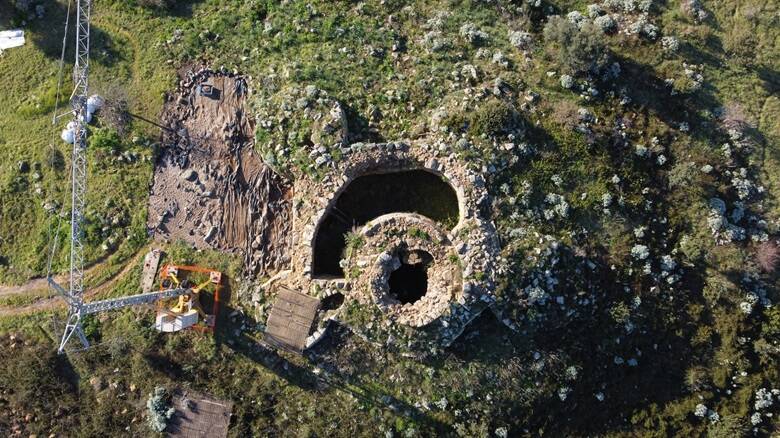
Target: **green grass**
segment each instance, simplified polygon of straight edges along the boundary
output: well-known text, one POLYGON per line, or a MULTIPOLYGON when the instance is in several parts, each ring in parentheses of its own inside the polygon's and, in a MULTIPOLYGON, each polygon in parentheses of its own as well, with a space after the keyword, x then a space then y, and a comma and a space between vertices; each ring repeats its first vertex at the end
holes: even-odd
MULTIPOLYGON (((230 322, 216 340, 189 333, 166 337, 150 330, 151 314, 124 310, 92 326, 95 337, 127 340, 63 363, 43 353, 53 350, 50 313, 0 319, 0 333, 22 332, 31 341, 18 356, 3 348, 0 387, 17 391, 11 405, 43 413, 31 400, 61 394, 70 428, 87 434, 130 429, 129 434, 147 435, 137 408, 155 385, 186 384, 236 401, 232 436, 274 434, 375 435, 389 429, 404 434, 486 436, 507 425, 511 436, 526 434, 630 436, 723 434, 726 428, 694 419, 691 411, 702 400, 723 417, 747 419, 757 387, 778 385, 776 313, 739 314, 747 274, 763 281, 769 297, 777 302, 777 277, 756 271, 752 244, 715 245, 706 221, 706 201, 715 196, 735 201, 724 171, 747 165, 765 187, 764 200, 747 208, 767 221, 772 233, 780 210, 780 101, 777 97, 779 58, 776 4, 758 0, 704 2, 712 17, 699 25, 683 15, 677 0, 655 5, 651 17, 665 35, 681 39, 678 54, 664 54, 660 44, 620 34, 603 38, 622 71, 619 79, 598 85, 603 95, 589 100, 559 86, 561 69, 542 37, 543 11, 512 2, 440 1, 424 2, 378 1, 186 1, 170 12, 144 10, 132 2, 106 0, 95 2, 92 83, 96 91, 125 88, 132 111, 153 119, 160 111, 164 94, 175 86, 175 68, 203 61, 252 76, 251 112, 274 126, 255 133, 265 157, 281 145, 290 148, 289 158, 274 157, 284 169, 321 178, 323 170, 311 171, 305 147, 315 126, 294 107, 304 87, 313 84, 347 106, 355 141, 392 140, 427 133, 431 112, 443 105, 450 113, 452 130, 469 138, 468 147, 453 151, 485 178, 495 202, 482 206, 497 224, 510 273, 500 278, 499 296, 516 298, 504 316, 520 321, 518 334, 483 321, 444 354, 420 359, 353 340, 340 342, 314 360, 321 369, 336 368, 343 389, 308 386, 312 364, 292 357, 271 365, 250 348, 253 321, 242 336, 233 335, 241 324, 230 322), (528 285, 545 236, 555 237, 566 249, 552 271, 562 282, 558 292, 567 302, 586 297, 597 304, 568 313, 525 306, 515 294, 528 285), (683 267, 683 278, 672 293, 658 295, 629 254, 639 225, 648 225, 646 242, 655 256, 672 253, 683 267), (718 149, 727 139, 712 115, 718 108, 739 103, 757 132, 757 148, 732 167, 718 149), (478 49, 458 37, 459 28, 467 20, 491 35, 484 48, 501 51, 510 63, 508 69, 476 55, 478 49), (513 108, 519 110, 525 141, 534 152, 517 157, 499 147, 506 140, 500 126, 513 108), (470 94, 492 93, 493 80, 500 76, 511 89, 499 98, 467 98, 463 83, 453 79, 467 62, 480 73, 470 94), (95 394, 86 382, 92 374, 119 381, 121 389, 134 382, 140 389, 123 399, 115 393, 95 394), (538 214, 548 193, 563 195, 570 207, 569 217, 543 221, 538 214), (447 11, 438 29, 449 40, 448 49, 431 53, 421 42, 439 11, 447 11), (562 116, 581 107, 594 114, 593 145, 562 116), (631 147, 650 144, 658 136, 669 161, 662 166, 635 158, 631 147), (508 42, 508 30, 532 30, 531 64, 508 42), (62 388, 48 372, 71 370, 82 377, 74 388, 62 388), (684 73, 684 63, 700 65, 705 84, 698 92, 684 73), (633 356, 642 350, 639 369, 614 366, 614 356, 633 356), (608 192, 624 203, 604 214, 601 197, 608 192), (625 122, 627 146, 613 144, 614 127, 625 122), (522 111, 527 91, 538 93, 539 102, 522 111), (672 98, 663 84, 668 78, 684 93, 672 98), (376 401, 385 395, 399 400, 395 411, 376 401), (562 403, 557 394, 562 386, 572 387, 571 399, 562 403), (25 367, 41 372, 30 380, 16 378, 25 367), (570 365, 580 370, 576 382, 563 377, 570 365), (448 408, 412 409, 445 399, 448 408), (508 200, 524 197, 524 182, 530 183, 527 205, 508 200), (384 116, 368 129, 372 107, 384 116), (686 381, 692 374, 704 386, 694 391, 686 381), (697 171, 705 163, 718 168, 710 176, 697 171), (586 258, 600 266, 591 279, 586 258), (692 122, 689 134, 678 130, 681 121, 692 122), (597 391, 606 394, 604 405, 593 400, 597 391), (637 326, 633 334, 625 334, 626 321, 637 326), (36 394, 36 383, 50 391, 36 394), (395 42, 406 48, 393 54, 395 42), (632 99, 621 105, 621 93, 632 99)), ((26 27, 31 42, 0 57, 0 73, 5 80, 0 107, 0 283, 20 282, 44 272, 49 226, 57 223, 42 210, 43 201, 66 199, 68 170, 47 167, 51 143, 67 159, 69 152, 57 138, 63 123, 51 127, 63 4, 47 0, 47 17, 26 27), (16 162, 41 163, 41 168, 19 175, 16 162), (45 196, 35 196, 36 170, 45 196)), ((107 261, 89 279, 94 285, 114 276, 146 243, 146 199, 152 164, 146 161, 131 165, 114 162, 111 148, 152 156, 151 147, 131 142, 133 135, 155 141, 155 131, 137 123, 126 138, 100 127, 92 135, 102 147, 91 148, 87 221, 87 261, 107 261), (112 236, 116 243, 107 253, 99 247, 112 236), (116 216, 121 225, 102 230, 116 216)), ((173 244, 167 251, 175 262, 206 264, 236 275, 239 261, 173 244)), ((377 308, 350 307, 345 320, 370 332, 377 322, 377 308)), ((104 296, 117 296, 138 290, 139 265, 104 296)), ((549 5, 559 12, 585 11, 585 1, 555 1, 549 5)), ((0 26, 20 23, 7 6, 1 4, 0 26)), ((55 257, 55 269, 65 269, 65 247, 55 257)), ((33 297, 7 297, 8 304, 22 305, 33 297)), ((67 238, 67 220, 55 232, 67 238)))

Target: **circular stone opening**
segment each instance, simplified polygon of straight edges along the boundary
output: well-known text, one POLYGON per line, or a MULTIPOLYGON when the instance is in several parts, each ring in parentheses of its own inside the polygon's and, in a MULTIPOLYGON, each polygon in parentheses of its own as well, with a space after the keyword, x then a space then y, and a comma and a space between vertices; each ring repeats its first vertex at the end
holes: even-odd
POLYGON ((421 251, 412 251, 412 252, 400 254, 400 267, 391 272, 389 279, 389 291, 390 295, 402 304, 411 304, 417 302, 427 293, 428 281, 427 267, 432 258, 427 252, 421 251))

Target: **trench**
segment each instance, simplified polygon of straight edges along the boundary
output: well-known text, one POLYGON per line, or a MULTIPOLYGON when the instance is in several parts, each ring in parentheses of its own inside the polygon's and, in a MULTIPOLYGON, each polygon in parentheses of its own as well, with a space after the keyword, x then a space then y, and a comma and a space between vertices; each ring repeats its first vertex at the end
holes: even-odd
POLYGON ((314 242, 312 271, 314 277, 320 278, 335 277, 344 277, 344 272, 339 263, 346 247, 345 235, 351 231, 382 215, 397 212, 417 213, 432 220, 445 229, 452 229, 457 225, 459 218, 459 205, 457 195, 453 187, 440 176, 426 170, 408 170, 394 172, 363 175, 353 180, 342 192, 328 210, 318 229, 314 242))

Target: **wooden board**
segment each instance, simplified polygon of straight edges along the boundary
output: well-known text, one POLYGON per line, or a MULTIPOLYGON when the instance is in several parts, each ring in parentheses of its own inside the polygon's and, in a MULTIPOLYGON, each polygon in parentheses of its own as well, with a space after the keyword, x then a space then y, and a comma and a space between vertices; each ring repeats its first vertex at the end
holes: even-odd
POLYGON ((142 289, 143 293, 147 293, 151 292, 153 287, 159 265, 160 259, 163 253, 160 249, 155 249, 146 254, 144 261, 142 277, 142 289))
POLYGON ((184 394, 178 393, 173 396, 174 407, 176 411, 166 431, 171 437, 202 438, 223 438, 227 436, 233 404, 229 401, 223 401, 207 395, 191 392, 184 394))
POLYGON ((310 333, 320 303, 319 299, 294 291, 280 285, 278 289, 278 294, 271 309, 267 322, 265 340, 274 345, 301 353, 305 347, 305 342, 310 333))

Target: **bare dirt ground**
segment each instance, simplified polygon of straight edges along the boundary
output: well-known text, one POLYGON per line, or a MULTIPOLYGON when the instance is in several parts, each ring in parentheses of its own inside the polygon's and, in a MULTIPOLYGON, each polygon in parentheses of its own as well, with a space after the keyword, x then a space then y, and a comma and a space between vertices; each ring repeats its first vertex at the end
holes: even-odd
MULTIPOLYGON (((57 295, 50 291, 49 295, 43 297, 29 304, 18 306, 0 306, 0 317, 16 315, 24 315, 59 308, 65 308, 65 302, 57 295)), ((93 288, 87 289, 84 294, 84 298, 87 299, 97 296, 112 288, 123 278, 137 265, 148 250, 148 248, 143 248, 120 271, 103 283, 93 288)), ((2 287, 2 295, 29 294, 43 290, 48 290, 48 286, 45 278, 40 278, 31 280, 24 285, 11 287, 7 286, 2 287)), ((59 284, 64 285, 68 282, 68 277, 65 273, 54 277, 59 284)), ((87 275, 92 269, 97 269, 99 265, 96 265, 87 270, 87 275)))
POLYGON ((198 248, 210 248, 243 254, 246 274, 260 276, 279 269, 287 263, 291 220, 291 186, 264 164, 253 148, 253 125, 243 106, 249 89, 243 77, 201 69, 197 71, 185 71, 174 98, 166 106, 162 122, 170 129, 163 134, 163 148, 155 168, 149 203, 148 226, 155 238, 168 241, 182 240, 198 248))

